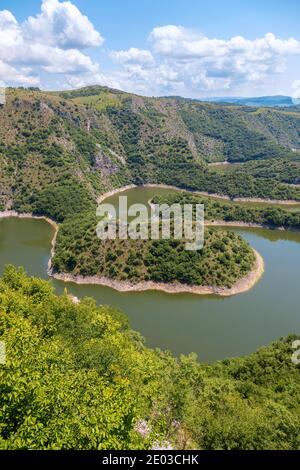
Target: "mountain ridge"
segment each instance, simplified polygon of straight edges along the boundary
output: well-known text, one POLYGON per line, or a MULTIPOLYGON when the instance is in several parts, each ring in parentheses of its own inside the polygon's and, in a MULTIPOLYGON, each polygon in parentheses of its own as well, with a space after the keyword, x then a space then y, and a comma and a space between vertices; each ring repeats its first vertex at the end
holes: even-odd
POLYGON ((156 183, 174 185, 186 189, 199 190, 226 195, 230 197, 259 197, 269 199, 291 199, 300 200, 300 113, 284 109, 239 107, 166 98, 145 97, 99 86, 94 86, 70 91, 48 92, 31 89, 7 89, 5 106, 0 108, 0 170, 1 180, 0 207, 25 212, 42 213, 60 221, 70 214, 94 208, 98 195, 108 190, 128 184, 156 183), (236 163, 222 168, 211 168, 208 164, 217 162, 236 163))
POLYGON ((272 95, 268 96, 248 97, 217 97, 205 98, 200 101, 205 101, 219 103, 231 103, 239 105, 251 106, 260 107, 258 106, 271 107, 286 107, 295 106, 300 103, 296 98, 284 95, 272 95))

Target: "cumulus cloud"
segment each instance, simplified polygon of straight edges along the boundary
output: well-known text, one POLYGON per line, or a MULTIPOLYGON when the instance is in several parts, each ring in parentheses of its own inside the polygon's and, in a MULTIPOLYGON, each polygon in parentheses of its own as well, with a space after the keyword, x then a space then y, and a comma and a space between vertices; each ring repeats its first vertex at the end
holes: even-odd
MULTIPOLYGON (((155 27, 150 33, 147 48, 141 49, 136 47, 108 52, 109 57, 115 62, 109 73, 104 73, 97 62, 92 59, 89 48, 99 48, 103 43, 104 39, 91 22, 71 1, 42 0, 40 13, 20 23, 9 10, 0 11, 0 79, 10 84, 36 85, 42 76, 44 86, 45 79, 59 87, 78 87, 96 83, 149 95, 178 94, 195 97, 211 94, 243 94, 244 90, 270 89, 276 76, 285 72, 288 58, 300 55, 300 41, 294 38, 281 39, 270 33, 252 40, 239 36, 228 39, 210 38, 198 32, 179 25, 168 25, 155 27)), ((293 95, 299 97, 299 80, 295 80, 293 87, 293 95)))
MULTIPOLYGON (((36 63, 40 65, 43 70, 52 74, 72 73, 77 74, 88 72, 97 72, 99 68, 98 64, 94 64, 90 57, 81 53, 81 52, 75 49, 63 50, 56 47, 54 48, 38 44, 32 46, 27 49, 27 54, 25 60, 30 63, 36 63)), ((19 62, 22 60, 20 57, 19 62)))
POLYGON ((127 50, 115 51, 111 52, 111 57, 116 61, 121 63, 144 64, 151 64, 155 61, 151 52, 147 50, 143 50, 135 48, 131 48, 127 50))
POLYGON ((180 84, 183 80, 187 87, 198 91, 213 90, 218 91, 230 89, 252 82, 261 82, 277 74, 284 72, 286 68, 286 57, 300 54, 300 41, 293 38, 285 40, 279 39, 272 33, 267 33, 264 37, 251 40, 246 39, 241 36, 236 36, 228 40, 209 38, 198 33, 180 26, 169 25, 154 28, 149 37, 156 59, 166 64, 179 74, 180 84))
POLYGON ((300 55, 300 41, 293 38, 283 39, 278 38, 272 33, 268 33, 263 37, 252 40, 247 39, 242 36, 235 36, 228 40, 216 38, 209 38, 196 31, 175 25, 167 25, 154 28, 148 38, 151 48, 150 52, 132 48, 126 51, 119 51, 112 54, 114 59, 123 64, 123 79, 141 89, 148 90, 148 94, 158 94, 164 92, 182 92, 189 96, 196 96, 203 93, 233 92, 250 84, 255 87, 269 82, 278 74, 283 73, 286 69, 286 57, 300 55))
POLYGON ((58 0, 43 0, 41 8, 41 13, 34 17, 29 17, 23 25, 23 31, 26 38, 31 41, 35 41, 40 43, 69 49, 90 47, 102 45, 104 40, 99 32, 95 30, 93 25, 86 16, 81 13, 78 8, 69 1, 60 3, 58 0))
POLYGON ((78 88, 87 86, 91 85, 100 84, 103 86, 105 86, 116 89, 122 89, 122 83, 116 79, 115 79, 113 75, 109 75, 103 74, 99 70, 96 72, 79 74, 77 75, 65 75, 65 88, 78 88))
POLYGON ((270 57, 287 54, 300 54, 300 42, 292 38, 285 40, 278 39, 273 33, 267 33, 264 37, 253 40, 248 40, 241 36, 236 36, 227 41, 221 39, 209 38, 193 31, 191 31, 180 26, 169 25, 161 27, 154 28, 149 37, 149 39, 153 44, 155 52, 164 56, 179 59, 199 59, 216 57, 241 56, 245 55, 248 59, 257 60, 263 60, 270 57))
POLYGON ((153 44, 154 51, 158 54, 168 57, 178 58, 177 59, 197 58, 213 55, 223 55, 225 51, 225 47, 226 41, 214 39, 209 39, 200 35, 181 26, 169 25, 166 26, 154 28, 150 34, 149 39, 153 44))
POLYGON ((24 66, 37 67, 51 74, 58 73, 80 73, 96 71, 98 70, 98 64, 94 64, 90 57, 75 49, 64 50, 57 47, 52 47, 42 44, 30 44, 22 42, 22 47, 11 48, 9 51, 9 56, 7 53, 8 49, 6 47, 6 54, 1 57, 1 45, 0 48, 0 57, 6 58, 6 61, 17 66, 24 66))
POLYGON ((17 69, 4 62, 0 59, 0 77, 4 77, 5 80, 0 79, 1 86, 9 82, 20 85, 35 86, 39 85, 40 81, 39 77, 31 73, 33 71, 29 68, 23 68, 17 69))
POLYGON ((18 45, 21 41, 20 37, 21 33, 20 28, 16 19, 10 11, 6 10, 2 10, 4 11, 0 11, 0 45, 3 47, 10 47, 18 45))
POLYGON ((19 23, 10 11, 6 10, 0 11, 0 79, 10 84, 36 85, 40 82, 37 76, 41 71, 51 74, 79 74, 95 76, 95 81, 104 77, 100 73, 98 64, 93 62, 90 56, 83 52, 83 48, 100 46, 103 42, 103 38, 86 16, 82 15, 78 8, 68 1, 62 2, 55 0, 43 0, 40 14, 29 17, 24 23, 19 23), (36 73, 31 73, 33 68, 36 73))

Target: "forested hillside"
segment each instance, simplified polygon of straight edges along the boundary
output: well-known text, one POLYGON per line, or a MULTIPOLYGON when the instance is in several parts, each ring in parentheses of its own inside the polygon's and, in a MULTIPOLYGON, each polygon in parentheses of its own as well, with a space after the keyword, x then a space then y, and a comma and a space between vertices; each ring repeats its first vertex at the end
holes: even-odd
POLYGON ((97 220, 94 214, 88 214, 84 216, 72 217, 62 224, 58 233, 52 265, 54 272, 85 276, 104 276, 112 279, 137 283, 141 281, 153 281, 159 283, 177 283, 200 286, 223 287, 230 288, 240 279, 244 277, 253 269, 255 258, 253 251, 246 241, 232 232, 206 229, 203 249, 192 251, 185 250, 185 240, 175 240, 172 234, 171 240, 119 240, 98 240, 96 233, 97 220))
POLYGON ((130 329, 125 316, 109 307, 97 306, 92 299, 84 299, 77 305, 68 295, 56 296, 50 284, 35 278, 29 278, 21 271, 9 266, 0 280, 0 340, 6 344, 6 363, 0 365, 0 449, 144 449, 159 448, 196 449, 300 449, 299 430, 300 382, 299 369, 291 361, 293 336, 280 340, 247 357, 227 360, 211 365, 201 364, 193 354, 176 358, 169 353, 146 348, 140 335, 130 329))
POLYGON ((255 197, 279 199, 300 199, 300 114, 296 108, 285 110, 221 105, 169 98, 147 98, 97 86, 66 92, 44 92, 34 89, 7 89, 6 104, 0 108, 0 208, 46 214, 61 222, 67 215, 91 209, 100 193, 107 189, 130 183, 162 183, 237 197, 255 197), (208 165, 217 161, 239 163, 221 168, 208 165))

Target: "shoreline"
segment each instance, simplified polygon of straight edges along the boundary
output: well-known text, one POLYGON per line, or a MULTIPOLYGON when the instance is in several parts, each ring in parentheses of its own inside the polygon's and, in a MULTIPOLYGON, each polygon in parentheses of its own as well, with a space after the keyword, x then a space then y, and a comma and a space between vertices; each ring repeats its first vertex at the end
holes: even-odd
POLYGON ((124 192, 130 189, 133 189, 139 186, 132 184, 131 185, 127 185, 118 189, 115 189, 104 193, 97 198, 97 204, 101 204, 104 200, 116 194, 124 192))
POLYGON ((170 294, 182 294, 187 293, 199 295, 218 295, 224 297, 240 294, 249 290, 255 286, 264 274, 264 261, 262 257, 256 250, 252 248, 255 255, 255 262, 254 267, 245 277, 240 279, 230 288, 211 286, 195 286, 176 283, 159 283, 152 281, 145 281, 134 283, 127 281, 115 280, 102 276, 80 276, 64 273, 51 273, 51 277, 64 282, 69 282, 81 285, 100 285, 105 287, 109 287, 121 293, 132 292, 158 291, 170 294))
MULTIPOLYGON (((254 267, 244 278, 240 279, 230 288, 225 288, 213 286, 193 286, 177 283, 159 283, 152 281, 145 281, 136 283, 132 283, 128 281, 120 281, 101 276, 77 276, 66 273, 55 273, 52 269, 52 260, 55 253, 56 242, 59 226, 55 221, 45 216, 37 216, 30 213, 20 213, 10 210, 0 212, 0 218, 24 218, 44 220, 54 228, 54 234, 51 241, 51 248, 47 268, 47 273, 49 277, 66 282, 71 282, 83 285, 100 285, 105 287, 109 287, 120 292, 130 292, 159 291, 171 294, 184 293, 190 293, 200 295, 218 295, 224 297, 239 294, 248 291, 257 283, 264 273, 264 261, 261 255, 255 249, 251 247, 255 255, 256 259, 254 267)), ((216 220, 206 222, 206 226, 214 226, 252 228, 266 228, 271 229, 272 227, 259 224, 234 221, 228 221, 216 220)), ((130 185, 119 189, 116 189, 102 195, 99 199, 104 200, 112 195, 131 189, 138 186, 130 185)), ((155 185, 149 184, 144 187, 165 187, 180 190, 180 188, 172 187, 165 185, 155 185)), ((287 230, 279 226, 278 230, 287 230)))
MULTIPOLYGON (((263 224, 251 222, 235 221, 213 220, 207 220, 209 221, 204 221, 204 225, 210 227, 211 227, 215 226, 227 228, 225 227, 231 227, 236 228, 234 227, 247 228, 258 228, 270 230, 286 231, 295 232, 300 232, 296 228, 290 227, 287 228, 283 226, 275 226, 267 224, 263 224)), ((152 198, 148 202, 148 204, 152 210, 154 206, 152 202, 152 198)))
POLYGON ((298 230, 292 228, 288 229, 282 226, 281 227, 277 226, 271 226, 273 225, 254 223, 248 222, 230 221, 215 220, 211 221, 208 221, 203 224, 210 227, 217 226, 223 227, 227 227, 254 228, 258 228, 270 230, 287 231, 299 232, 298 231, 298 230))
MULTIPOLYGON (((177 283, 159 283, 152 281, 145 281, 136 283, 114 280, 106 277, 96 276, 77 276, 66 273, 56 273, 52 271, 52 261, 55 251, 56 240, 59 227, 57 223, 48 217, 44 216, 36 216, 30 213, 18 213, 15 211, 4 211, 0 213, 0 219, 7 218, 33 219, 44 220, 54 228, 54 234, 51 241, 51 248, 47 268, 47 273, 49 277, 65 282, 70 282, 81 285, 100 285, 105 287, 109 287, 119 292, 131 292, 158 291, 170 294, 189 293, 199 295, 218 295, 224 297, 235 295, 248 291, 259 281, 264 272, 264 261, 261 255, 255 249, 251 247, 255 255, 256 259, 254 267, 244 278, 240 279, 230 288, 225 288, 214 286, 193 286, 177 283)), ((231 222, 215 221, 206 225, 223 225, 232 224, 231 222)), ((236 226, 253 227, 254 225, 241 223, 232 223, 236 226)))
POLYGON ((274 205, 300 205, 300 201, 292 200, 277 200, 273 199, 253 198, 243 198, 241 197, 232 199, 228 196, 215 193, 209 193, 205 191, 190 190, 171 185, 146 183, 146 184, 140 186, 132 184, 119 188, 110 191, 102 194, 97 201, 99 205, 106 199, 112 196, 126 191, 130 189, 141 188, 148 188, 169 189, 193 194, 194 195, 204 196, 231 202, 254 203, 262 203, 274 205))
POLYGON ((50 255, 47 266, 47 274, 51 276, 51 271, 52 259, 54 255, 55 251, 55 247, 57 235, 59 229, 59 225, 53 220, 50 218, 46 216, 37 216, 31 213, 19 213, 15 211, 11 210, 8 210, 0 212, 0 220, 6 218, 12 218, 29 219, 44 220, 50 225, 51 225, 54 230, 54 234, 51 240, 51 244, 50 255))
POLYGON ((0 212, 0 219, 7 218, 34 219, 40 220, 44 220, 50 224, 55 230, 58 230, 59 226, 54 220, 46 216, 38 216, 31 213, 19 213, 15 211, 11 210, 8 210, 0 212))
POLYGON ((233 199, 228 196, 222 195, 215 193, 209 193, 205 191, 190 190, 181 188, 175 186, 171 186, 162 184, 146 184, 141 187, 168 189, 190 193, 195 195, 211 197, 214 198, 231 202, 237 202, 262 203, 278 205, 300 205, 300 201, 292 200, 278 200, 258 198, 233 198, 233 199))
POLYGON ((227 166, 232 164, 231 162, 227 161, 219 161, 215 162, 211 162, 206 164, 210 167, 219 166, 227 166))

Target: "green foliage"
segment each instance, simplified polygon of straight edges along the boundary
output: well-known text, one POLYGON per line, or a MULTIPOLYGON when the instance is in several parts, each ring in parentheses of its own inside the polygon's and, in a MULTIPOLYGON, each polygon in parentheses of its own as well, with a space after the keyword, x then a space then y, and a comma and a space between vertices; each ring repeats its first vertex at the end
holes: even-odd
POLYGON ((239 236, 233 233, 211 229, 206 230, 203 250, 193 251, 185 250, 185 240, 130 240, 101 240, 97 238, 96 230, 97 222, 96 218, 92 213, 70 218, 60 226, 56 242, 55 255, 53 259, 53 267, 55 271, 71 273, 75 275, 94 276, 92 275, 104 276, 114 279, 135 281, 151 281, 167 283, 179 282, 183 284, 194 285, 203 285, 223 287, 231 287, 238 280, 250 271, 254 262, 254 254, 248 243, 239 236))
POLYGON ((246 174, 250 175, 255 178, 265 180, 269 179, 277 183, 283 183, 291 185, 300 185, 300 164, 299 159, 295 156, 294 160, 274 159, 271 166, 269 161, 262 160, 249 162, 239 165, 228 166, 223 168, 226 174, 231 173, 237 174, 235 176, 246 174))
POLYGON ((6 449, 150 449, 155 442, 169 441, 175 449, 300 449, 299 431, 300 387, 299 370, 291 361, 291 346, 294 336, 278 341, 248 357, 226 360, 210 365, 201 364, 193 354, 176 358, 167 353, 146 348, 140 336, 129 328, 125 316, 108 307, 97 306, 92 299, 84 299, 78 304, 73 303, 69 295, 55 296, 50 283, 34 278, 28 278, 23 271, 9 266, 0 280, 0 340, 6 342, 7 362, 0 366, 0 448, 6 449), (144 437, 137 431, 144 421, 148 430, 144 437))
POLYGON ((198 148, 202 141, 199 137, 207 137, 211 139, 213 143, 220 141, 224 143, 223 158, 231 162, 252 160, 278 157, 291 154, 290 150, 284 147, 281 143, 281 139, 280 130, 275 134, 278 127, 287 120, 289 121, 290 131, 298 144, 300 139, 298 133, 299 125, 299 117, 295 117, 287 116, 282 113, 266 110, 268 120, 265 117, 265 113, 261 114, 250 108, 236 107, 230 107, 202 104, 192 104, 188 103, 181 106, 180 113, 190 131, 195 135, 198 148), (274 125, 276 121, 277 129, 274 125))
POLYGON ((18 198, 14 207, 20 212, 26 212, 26 204, 29 204, 32 212, 37 215, 45 215, 61 223, 66 217, 78 214, 96 207, 92 199, 87 193, 83 185, 76 183, 73 179, 63 180, 58 183, 38 192, 33 195, 30 195, 28 199, 18 198))
POLYGON ((255 198, 279 200, 293 200, 300 201, 300 185, 293 186, 286 184, 267 178, 255 177, 245 171, 236 171, 240 169, 235 167, 232 171, 224 172, 218 169, 204 168, 196 164, 170 163, 167 170, 162 167, 156 182, 176 186, 180 188, 195 191, 201 191, 219 195, 228 196, 232 199, 237 198, 255 198))
POLYGON ((299 177, 299 113, 275 109, 253 108, 200 103, 191 100, 146 98, 97 86, 58 93, 48 93, 33 89, 7 89, 6 107, 0 109, 0 177, 1 187, 0 206, 30 211, 34 209, 31 202, 36 195, 59 185, 62 178, 84 188, 89 198, 95 202, 100 192, 125 184, 162 183, 189 189, 238 197, 252 197, 300 200, 299 177), (220 168, 206 166, 210 162, 225 161, 233 162, 247 162, 220 168))

